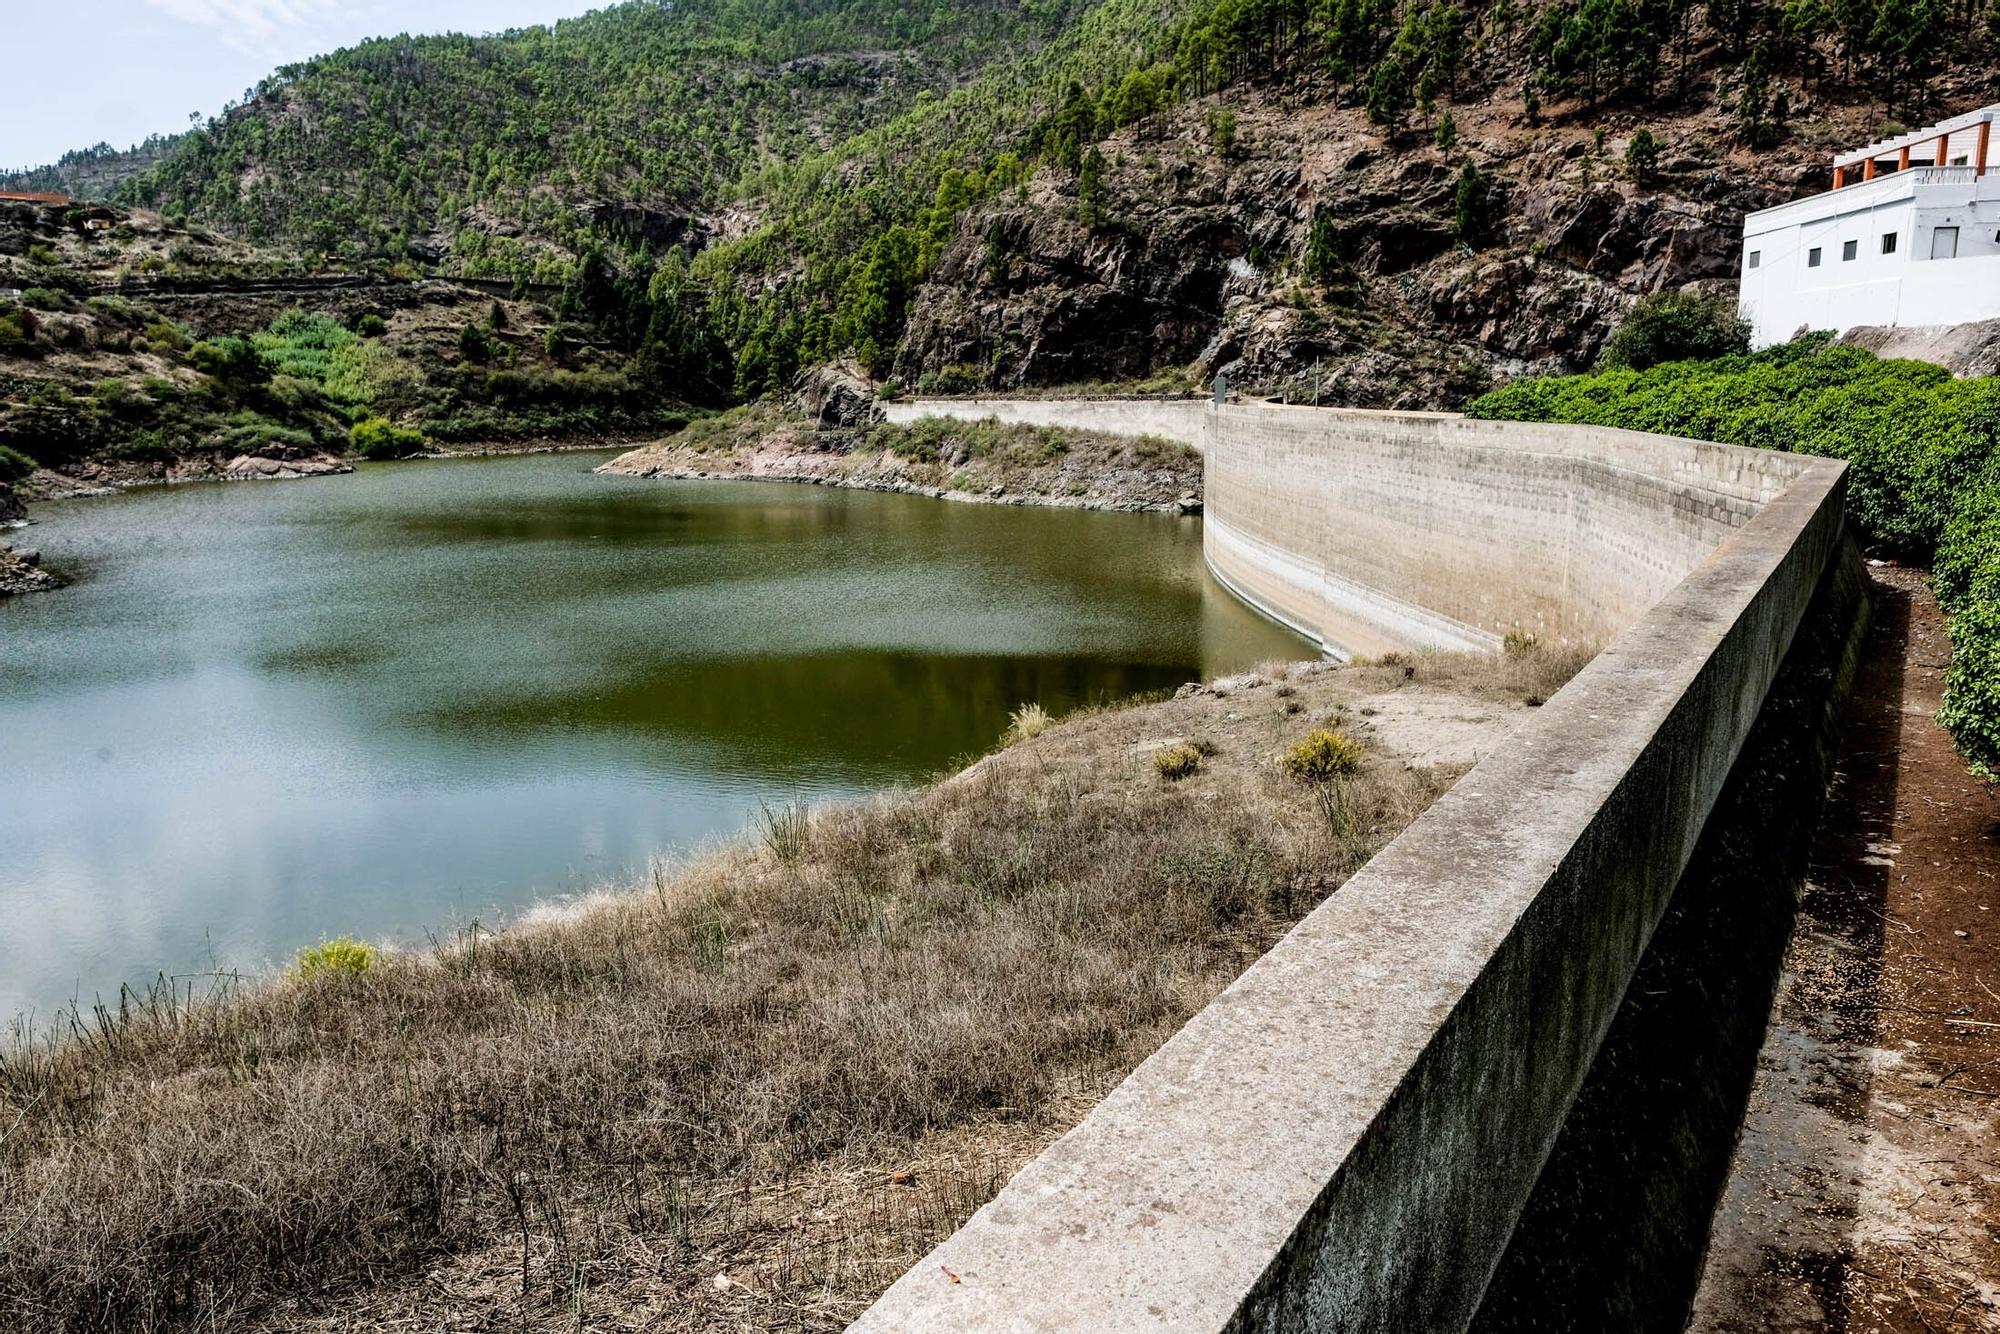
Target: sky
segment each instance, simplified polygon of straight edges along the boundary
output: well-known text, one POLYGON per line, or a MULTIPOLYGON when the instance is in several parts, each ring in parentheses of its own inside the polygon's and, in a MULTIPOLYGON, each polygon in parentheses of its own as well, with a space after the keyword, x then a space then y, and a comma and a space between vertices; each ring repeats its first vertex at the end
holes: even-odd
POLYGON ((192 111, 211 116, 277 67, 372 37, 399 33, 488 32, 552 21, 606 6, 611 0, 0 0, 0 170, 43 165, 68 150, 106 142, 123 149, 153 133, 186 130, 192 111))

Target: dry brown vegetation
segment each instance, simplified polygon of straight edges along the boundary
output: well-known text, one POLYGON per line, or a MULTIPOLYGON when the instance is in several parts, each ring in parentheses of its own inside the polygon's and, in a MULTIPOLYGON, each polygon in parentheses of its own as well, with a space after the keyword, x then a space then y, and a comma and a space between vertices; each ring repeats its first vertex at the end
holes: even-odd
POLYGON ((1156 437, 1135 437, 1066 428, 928 418, 905 424, 877 423, 851 430, 821 432, 791 409, 763 403, 696 421, 673 437, 635 450, 606 465, 605 471, 653 477, 745 477, 916 492, 950 497, 1108 509, 1173 511, 1192 507, 1201 491, 1201 458, 1192 446, 1156 437))
POLYGON ((1362 716, 1392 697, 1486 717, 1497 736, 1528 694, 1549 692, 1574 664, 1534 654, 1502 665, 1433 658, 1355 668, 1282 668, 1162 701, 1074 716, 929 789, 832 810, 771 812, 755 838, 654 877, 651 885, 523 925, 202 1002, 155 998, 81 1021, 59 1043, 16 1044, 0 1063, 0 1329, 593 1329, 834 1328, 852 1316, 1421 810, 1463 767, 1411 768, 1362 716), (1353 726, 1369 748, 1346 793, 1353 819, 1336 831, 1312 791, 1284 775, 1278 757, 1315 726, 1353 726), (1182 743, 1203 753, 1197 770, 1167 782, 1150 757, 1182 743), (1451 676, 1461 694, 1424 685, 1451 676))

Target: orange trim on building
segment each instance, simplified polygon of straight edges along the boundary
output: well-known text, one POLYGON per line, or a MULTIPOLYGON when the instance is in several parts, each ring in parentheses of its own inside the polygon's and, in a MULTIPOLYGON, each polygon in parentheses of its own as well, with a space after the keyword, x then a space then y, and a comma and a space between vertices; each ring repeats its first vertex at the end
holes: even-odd
POLYGON ((50 205, 67 205, 75 202, 71 196, 58 193, 44 193, 0 191, 0 201, 23 202, 50 205))

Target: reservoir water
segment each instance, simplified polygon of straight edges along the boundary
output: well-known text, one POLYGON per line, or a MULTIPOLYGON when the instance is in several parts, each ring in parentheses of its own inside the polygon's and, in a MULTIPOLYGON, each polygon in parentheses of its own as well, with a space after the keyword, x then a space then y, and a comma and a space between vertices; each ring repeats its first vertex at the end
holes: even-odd
POLYGON ((1252 615, 1204 573, 1198 519, 934 502, 930 499, 767 483, 657 482, 594 475, 601 453, 369 465, 350 478, 151 489, 40 506, 21 540, 78 581, 66 591, 0 601, 0 1022, 169 976, 263 969, 332 934, 411 944, 470 921, 500 922, 529 904, 635 877, 651 860, 741 830, 764 805, 838 797, 923 779, 991 746, 1018 704, 1037 701, 1052 711, 1313 651, 1304 641, 1252 615))

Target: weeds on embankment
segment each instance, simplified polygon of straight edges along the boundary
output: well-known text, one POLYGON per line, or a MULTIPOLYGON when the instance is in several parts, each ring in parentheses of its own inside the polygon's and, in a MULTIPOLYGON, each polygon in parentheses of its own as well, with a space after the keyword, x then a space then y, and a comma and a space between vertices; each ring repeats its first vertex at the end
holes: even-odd
MULTIPOLYGON (((616 896, 500 934, 472 932, 425 952, 379 954, 364 969, 319 969, 215 1003, 157 995, 78 1025, 60 1042, 17 1045, 0 1062, 0 1328, 141 1330, 259 1325, 297 1329, 584 1328, 603 1318, 655 1329, 839 1327, 1441 792, 1453 774, 1410 769, 1373 749, 1345 779, 1353 829, 1332 831, 1312 793, 1284 774, 1278 757, 1362 692, 1403 689, 1404 666, 1325 671, 1067 720, 932 788, 837 810, 769 812, 757 836, 616 896), (1196 770, 1163 782, 1151 755, 1191 737, 1208 748, 1196 770)), ((1513 667, 1424 660, 1409 675, 1458 675, 1476 694, 1513 667)))

